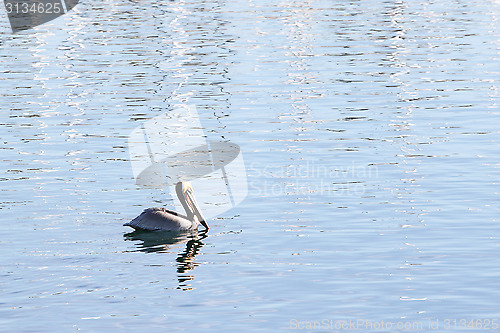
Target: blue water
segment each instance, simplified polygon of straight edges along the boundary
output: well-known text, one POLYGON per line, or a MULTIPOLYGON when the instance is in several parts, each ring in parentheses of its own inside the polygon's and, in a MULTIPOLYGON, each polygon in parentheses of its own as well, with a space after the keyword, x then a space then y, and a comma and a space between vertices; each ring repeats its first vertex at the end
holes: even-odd
POLYGON ((499 74, 500 3, 496 1, 316 1, 176 1, 84 1, 70 13, 27 32, 12 35, 5 23, 0 36, 0 265, 0 332, 102 332, 106 331, 201 332, 272 330, 391 332, 412 331, 500 331, 499 251, 500 115, 499 74), (137 187, 130 162, 128 140, 130 133, 146 121, 171 111, 178 105, 195 106, 208 139, 227 139, 241 146, 249 192, 244 202, 208 221, 211 227, 207 234, 130 234, 131 229, 121 226, 149 206, 171 207, 174 199, 163 189, 137 187), (358 327, 341 325, 357 321, 358 327))

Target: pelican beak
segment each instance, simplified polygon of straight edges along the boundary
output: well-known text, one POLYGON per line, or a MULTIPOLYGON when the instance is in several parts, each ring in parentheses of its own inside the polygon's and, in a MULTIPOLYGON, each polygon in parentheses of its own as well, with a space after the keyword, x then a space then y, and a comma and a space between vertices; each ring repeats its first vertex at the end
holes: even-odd
POLYGON ((207 224, 199 206, 195 198, 193 193, 192 188, 189 188, 185 193, 186 198, 192 210, 193 214, 197 217, 199 222, 208 230, 209 228, 208 224, 207 224))

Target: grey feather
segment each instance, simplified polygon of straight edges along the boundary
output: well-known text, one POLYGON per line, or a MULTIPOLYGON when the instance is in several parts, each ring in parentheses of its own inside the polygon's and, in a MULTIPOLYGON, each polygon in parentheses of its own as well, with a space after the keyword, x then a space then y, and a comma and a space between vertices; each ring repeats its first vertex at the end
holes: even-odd
POLYGON ((158 207, 154 208, 150 208, 146 209, 138 216, 129 222, 124 224, 124 226, 129 226, 135 229, 148 230, 159 230, 174 231, 196 229, 198 228, 198 220, 191 221, 185 216, 173 211, 167 209, 165 208, 158 207))

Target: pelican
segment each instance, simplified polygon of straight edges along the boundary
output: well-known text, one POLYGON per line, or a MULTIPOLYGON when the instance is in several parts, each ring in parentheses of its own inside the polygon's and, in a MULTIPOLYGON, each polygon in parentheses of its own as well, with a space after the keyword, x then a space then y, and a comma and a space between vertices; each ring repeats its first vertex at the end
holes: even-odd
POLYGON ((194 196, 193 189, 189 182, 178 182, 176 185, 176 191, 178 198, 182 205, 186 213, 186 216, 164 208, 150 208, 146 209, 138 216, 129 222, 125 223, 124 226, 129 226, 137 230, 149 230, 153 231, 157 230, 170 231, 197 230, 198 226, 200 223, 208 230, 209 228, 201 212, 197 202, 194 196))

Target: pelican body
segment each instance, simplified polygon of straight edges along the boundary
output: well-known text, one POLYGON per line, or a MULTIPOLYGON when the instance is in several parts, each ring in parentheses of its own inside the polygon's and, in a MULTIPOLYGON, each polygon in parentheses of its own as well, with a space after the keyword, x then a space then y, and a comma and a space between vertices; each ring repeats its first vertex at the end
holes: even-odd
POLYGON ((196 230, 201 223, 208 231, 209 228, 202 214, 194 196, 193 189, 189 182, 180 182, 176 184, 176 193, 187 215, 183 215, 165 208, 150 208, 146 209, 138 216, 129 222, 125 223, 124 226, 129 226, 137 230, 147 230, 154 231, 158 230, 169 231, 196 230))

